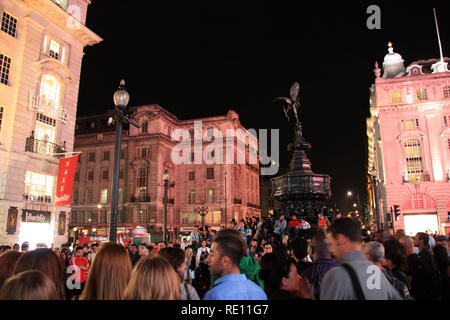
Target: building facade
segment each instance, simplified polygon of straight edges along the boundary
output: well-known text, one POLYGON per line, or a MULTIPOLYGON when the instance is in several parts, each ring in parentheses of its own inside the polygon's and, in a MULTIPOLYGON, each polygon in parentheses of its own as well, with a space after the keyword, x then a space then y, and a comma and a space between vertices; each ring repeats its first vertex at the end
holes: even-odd
POLYGON ((450 73, 448 69, 448 58, 421 60, 412 63, 405 68, 401 55, 395 52, 389 42, 389 51, 383 61, 383 76, 377 62, 374 70, 376 78, 371 88, 370 105, 370 116, 367 120, 368 152, 369 156, 368 160, 369 192, 374 217, 378 216, 379 228, 404 229, 408 235, 414 235, 418 232, 449 233, 450 191, 450 73), (399 214, 389 217, 394 206, 398 206, 399 214))
MULTIPOLYGON (((250 135, 230 136, 226 130, 247 131, 240 123, 237 113, 231 110, 226 115, 199 119, 181 120, 158 105, 147 105, 129 108, 136 122, 142 125, 139 129, 132 126, 124 126, 120 158, 119 213, 118 226, 141 226, 146 228, 154 239, 160 239, 163 231, 164 193, 163 173, 167 170, 169 177, 169 184, 175 181, 175 186, 168 189, 167 214, 167 227, 172 239, 176 238, 182 233, 190 233, 195 224, 202 226, 202 219, 196 210, 203 205, 207 208, 204 224, 216 228, 230 224, 232 218, 240 219, 249 216, 260 216, 259 177, 259 162, 250 162, 249 151, 257 150, 257 137, 250 135), (222 145, 223 164, 216 157, 221 151, 208 149, 218 132, 224 137, 222 145), (190 145, 185 152, 174 152, 182 139, 190 145), (235 162, 227 163, 226 154, 228 146, 233 151, 235 162), (174 163, 172 159, 172 151, 185 159, 182 163, 174 163), (198 159, 194 147, 195 142, 199 145, 204 156, 198 159), (185 129, 186 137, 175 136, 178 129, 185 129), (245 155, 245 161, 239 164, 237 160, 239 154, 245 155), (196 124, 201 122, 201 128, 195 129, 196 124)), ((81 157, 77 168, 73 192, 72 214, 70 221, 70 228, 91 227, 109 227, 112 180, 114 163, 115 127, 109 120, 113 115, 113 111, 106 115, 79 117, 77 121, 74 150, 81 152, 81 157)), ((92 231, 92 236, 97 235, 92 231)))
POLYGON ((0 0, 1 27, 0 34, 0 244, 29 241, 31 250, 39 243, 59 245, 67 241, 70 206, 54 208, 54 197, 59 158, 72 151, 83 49, 86 45, 94 45, 103 39, 84 26, 89 0, 0 0))

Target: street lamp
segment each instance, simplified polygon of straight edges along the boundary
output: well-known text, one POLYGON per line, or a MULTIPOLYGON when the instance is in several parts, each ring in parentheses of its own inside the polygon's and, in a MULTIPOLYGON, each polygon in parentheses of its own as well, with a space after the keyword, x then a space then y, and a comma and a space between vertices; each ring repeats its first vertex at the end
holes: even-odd
POLYGON ((115 243, 117 240, 117 229, 118 207, 118 193, 119 185, 120 163, 120 158, 122 134, 122 128, 124 123, 129 123, 138 128, 142 127, 127 116, 126 110, 129 100, 129 95, 125 88, 125 82, 122 78, 120 82, 119 89, 115 92, 113 97, 116 111, 115 119, 116 125, 116 135, 114 159, 114 165, 112 189, 111 205, 110 226, 109 241, 115 243))
POLYGON ((205 222, 204 219, 205 217, 208 213, 208 207, 204 205, 206 204, 203 202, 201 206, 202 207, 198 206, 195 210, 200 216, 201 214, 202 220, 202 228, 206 227, 205 226, 205 222))
POLYGON ((170 183, 170 186, 168 181, 170 176, 166 168, 163 174, 164 188, 164 207, 163 226, 163 241, 167 241, 167 215, 167 200, 168 188, 171 188, 175 186, 175 182, 170 183))

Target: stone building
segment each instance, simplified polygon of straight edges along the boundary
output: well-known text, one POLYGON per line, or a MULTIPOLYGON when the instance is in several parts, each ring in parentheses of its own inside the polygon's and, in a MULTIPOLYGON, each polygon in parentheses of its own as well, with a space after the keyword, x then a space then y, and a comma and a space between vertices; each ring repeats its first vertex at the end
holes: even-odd
POLYGON ((423 60, 412 62, 405 68, 403 59, 400 54, 394 52, 393 46, 389 42, 389 51, 384 59, 382 71, 377 64, 374 70, 376 78, 371 88, 370 105, 370 116, 367 120, 368 150, 368 165, 369 187, 374 216, 379 213, 380 228, 404 229, 409 236, 421 231, 449 233, 450 191, 450 75, 447 64, 450 59, 446 58, 423 60), (393 205, 398 206, 401 214, 389 219, 393 205))
MULTIPOLYGON (((163 205, 164 187, 163 174, 167 168, 169 175, 169 184, 175 181, 175 186, 168 189, 167 226, 172 239, 182 233, 190 232, 195 224, 202 225, 202 218, 195 210, 203 204, 207 207, 205 220, 205 224, 217 228, 229 224, 233 218, 239 219, 249 216, 260 216, 259 175, 259 166, 258 161, 251 163, 248 152, 257 151, 257 138, 251 134, 231 136, 226 131, 233 129, 248 133, 240 122, 237 113, 231 110, 226 115, 197 119, 181 120, 163 108, 157 105, 145 105, 128 108, 137 123, 143 125, 139 129, 132 126, 124 126, 121 150, 119 194, 119 226, 144 226, 155 239, 160 238, 163 226, 163 205), (187 161, 177 164, 172 161, 172 152, 180 142, 179 139, 172 142, 172 135, 179 129, 185 129, 188 137, 187 141, 192 143, 187 152, 179 154, 187 157, 187 161), (223 137, 223 164, 215 162, 215 150, 206 150, 217 130, 223 137), (225 155, 227 148, 232 146, 235 162, 227 163, 225 155), (193 143, 198 143, 205 154, 198 162, 193 143), (238 154, 245 155, 245 160, 241 164, 237 163, 238 154), (195 123, 201 123, 201 131, 194 132, 195 123), (191 158, 195 159, 195 163, 190 163, 191 158)), ((112 179, 114 163, 115 125, 108 121, 113 115, 113 110, 109 114, 78 117, 75 135, 75 151, 82 151, 77 170, 73 193, 72 215, 69 228, 94 227, 97 232, 99 228, 109 226, 112 179)), ((94 237, 96 231, 91 231, 94 237)))
POLYGON ((0 244, 9 244, 17 242, 29 241, 32 250, 37 243, 44 243, 48 246, 61 244, 67 241, 67 227, 70 207, 54 207, 54 193, 59 159, 61 153, 72 152, 81 67, 84 47, 98 43, 103 40, 85 26, 85 21, 89 0, 0 0, 1 27, 0 32, 0 244))

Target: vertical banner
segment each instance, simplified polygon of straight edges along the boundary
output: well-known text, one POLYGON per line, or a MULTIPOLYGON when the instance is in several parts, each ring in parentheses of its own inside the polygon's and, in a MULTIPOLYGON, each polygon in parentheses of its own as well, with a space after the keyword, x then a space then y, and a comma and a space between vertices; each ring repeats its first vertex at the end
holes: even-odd
POLYGON ((70 205, 72 201, 72 191, 75 173, 79 155, 67 158, 60 159, 59 164, 58 174, 56 188, 55 207, 70 205))
POLYGON ((66 224, 66 212, 61 211, 59 214, 58 225, 58 233, 59 235, 63 235, 65 234, 66 224))
POLYGON ((11 207, 8 209, 7 226, 7 234, 13 234, 16 232, 18 216, 18 211, 17 207, 11 207))

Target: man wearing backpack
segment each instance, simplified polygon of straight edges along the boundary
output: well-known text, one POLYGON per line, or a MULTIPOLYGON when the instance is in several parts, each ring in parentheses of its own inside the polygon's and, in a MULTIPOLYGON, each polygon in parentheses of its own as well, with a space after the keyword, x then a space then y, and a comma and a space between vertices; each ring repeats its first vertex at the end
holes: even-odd
POLYGON ((335 221, 327 230, 326 236, 330 245, 330 251, 339 261, 341 265, 330 269, 325 275, 321 283, 320 300, 403 300, 397 291, 382 274, 381 270, 368 260, 361 251, 361 238, 362 234, 360 224, 355 220, 348 218, 342 218, 335 221))
POLYGON ((384 275, 387 279, 398 292, 405 300, 413 300, 410 294, 407 286, 401 281, 394 276, 393 273, 383 266, 383 261, 385 254, 385 250, 384 245, 376 241, 371 241, 366 243, 365 244, 364 249, 364 253, 365 257, 375 265, 380 268, 384 275))

